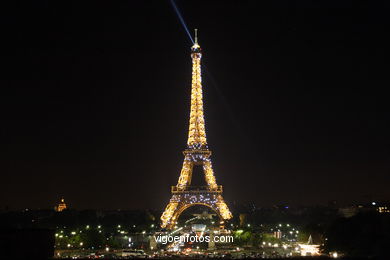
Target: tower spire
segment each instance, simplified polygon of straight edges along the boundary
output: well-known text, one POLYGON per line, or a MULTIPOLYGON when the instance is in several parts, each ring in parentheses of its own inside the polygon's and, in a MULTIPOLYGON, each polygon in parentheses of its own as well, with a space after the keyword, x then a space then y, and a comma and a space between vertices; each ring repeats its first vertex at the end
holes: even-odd
POLYGON ((198 53, 202 52, 201 51, 200 47, 198 43, 198 29, 195 29, 194 42, 193 46, 191 48, 192 52, 195 53, 197 52, 198 53))
POLYGON ((188 148, 207 148, 207 144, 205 128, 205 122, 204 118, 202 85, 201 70, 201 59, 202 55, 200 46, 197 42, 197 29, 195 29, 195 42, 191 49, 192 51, 191 55, 192 59, 192 76, 191 99, 190 117, 188 139, 187 144, 188 148))

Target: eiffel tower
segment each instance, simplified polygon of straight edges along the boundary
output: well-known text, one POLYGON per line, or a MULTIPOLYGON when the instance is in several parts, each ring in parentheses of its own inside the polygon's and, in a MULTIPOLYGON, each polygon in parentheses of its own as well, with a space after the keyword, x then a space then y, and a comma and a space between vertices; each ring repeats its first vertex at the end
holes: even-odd
POLYGON ((221 185, 217 185, 210 158, 211 152, 208 147, 206 137, 203 107, 202 81, 201 76, 201 58, 202 56, 201 49, 198 43, 197 35, 197 31, 195 28, 195 44, 191 47, 192 67, 192 79, 191 102, 189 128, 187 146, 183 152, 184 156, 184 160, 179 179, 177 185, 171 187, 172 196, 161 217, 161 228, 173 229, 181 213, 188 208, 195 205, 202 205, 210 208, 217 213, 220 219, 220 226, 224 227, 224 221, 232 218, 232 215, 223 199, 222 194, 223 189, 221 185), (194 165, 198 165, 202 166, 207 186, 191 186, 192 174, 194 165))

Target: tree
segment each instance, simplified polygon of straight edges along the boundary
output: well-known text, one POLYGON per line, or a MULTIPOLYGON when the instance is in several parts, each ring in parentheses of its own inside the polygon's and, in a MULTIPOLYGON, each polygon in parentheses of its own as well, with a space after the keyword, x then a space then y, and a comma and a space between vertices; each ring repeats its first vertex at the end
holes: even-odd
POLYGON ((368 213, 361 213, 350 218, 345 218, 339 219, 332 224, 326 233, 327 239, 322 250, 327 253, 334 251, 350 256, 359 257, 370 257, 383 256, 388 254, 388 243, 390 240, 390 215, 382 214, 375 212, 370 212, 368 213))
POLYGON ((240 246, 248 245, 252 237, 252 233, 250 231, 238 230, 233 232, 234 240, 234 244, 240 246))
POLYGON ((264 233, 262 236, 262 242, 270 243, 272 244, 281 243, 281 240, 277 238, 272 234, 264 233))
POLYGON ((90 231, 82 233, 81 238, 82 241, 84 241, 84 244, 86 248, 93 248, 91 247, 97 248, 101 247, 106 244, 105 243, 104 235, 96 230, 90 230, 90 231))

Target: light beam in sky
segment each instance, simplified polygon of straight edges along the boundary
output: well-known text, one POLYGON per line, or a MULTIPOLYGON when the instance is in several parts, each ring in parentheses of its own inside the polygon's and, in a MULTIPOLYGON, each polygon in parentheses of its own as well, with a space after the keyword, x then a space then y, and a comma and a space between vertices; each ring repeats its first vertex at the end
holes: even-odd
POLYGON ((176 5, 174 0, 170 0, 170 2, 181 23, 187 34, 193 44, 194 44, 194 41, 183 18, 180 12, 180 11, 176 5))

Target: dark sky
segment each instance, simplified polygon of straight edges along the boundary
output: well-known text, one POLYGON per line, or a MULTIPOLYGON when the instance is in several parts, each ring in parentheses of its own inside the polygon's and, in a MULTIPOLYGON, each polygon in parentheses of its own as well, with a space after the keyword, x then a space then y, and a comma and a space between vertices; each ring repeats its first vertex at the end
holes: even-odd
MULTIPOLYGON (((75 208, 127 209, 164 208, 170 196, 170 186, 177 183, 187 136, 191 79, 190 42, 169 1, 7 1, 1 4, 1 101, 0 208, 50 208, 62 195, 75 208)), ((389 73, 389 7, 376 1, 176 1, 190 30, 199 28, 199 41, 203 51, 203 80, 206 126, 217 181, 224 186, 227 204, 253 202, 260 206, 286 203, 294 205, 327 203, 330 199, 348 203, 371 200, 390 199, 388 103, 389 73)))

